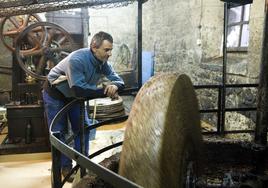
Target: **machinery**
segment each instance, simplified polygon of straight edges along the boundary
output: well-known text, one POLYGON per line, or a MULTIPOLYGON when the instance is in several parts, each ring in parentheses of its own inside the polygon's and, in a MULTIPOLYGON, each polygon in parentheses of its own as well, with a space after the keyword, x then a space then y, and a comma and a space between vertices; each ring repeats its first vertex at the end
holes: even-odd
MULTIPOLYGON (((19 153, 32 152, 49 151, 49 146, 48 129, 45 117, 41 92, 43 82, 48 72, 52 68, 62 59, 74 50, 84 46, 84 35, 81 28, 79 33, 72 34, 67 32, 64 28, 54 23, 46 22, 41 22, 41 18, 35 14, 6 17, 1 20, 0 35, 3 44, 13 53, 12 89, 13 88, 12 102, 6 105, 8 124, 8 135, 4 143, 0 148, 0 153, 4 154, 9 153, 19 153), (74 42, 73 37, 77 40, 74 42)), ((80 18, 79 23, 82 25, 83 20, 79 14, 80 18)), ((49 19, 54 18, 54 15, 50 15, 49 19)))
MULTIPOLYGON (((0 153, 4 154, 9 153, 39 152, 49 150, 49 145, 46 119, 44 114, 41 91, 43 83, 48 73, 57 63, 71 52, 82 47, 87 46, 88 34, 88 10, 82 8, 81 11, 69 11, 47 12, 45 15, 47 22, 42 22, 40 16, 36 14, 17 15, 4 17, 1 19, 0 32, 0 38, 6 48, 12 52, 13 59, 12 82, 12 102, 6 105, 7 110, 8 128, 8 136, 0 148, 0 153), (31 137, 30 142, 26 140, 27 135, 31 137)), ((124 114, 121 108, 120 114, 124 114)))

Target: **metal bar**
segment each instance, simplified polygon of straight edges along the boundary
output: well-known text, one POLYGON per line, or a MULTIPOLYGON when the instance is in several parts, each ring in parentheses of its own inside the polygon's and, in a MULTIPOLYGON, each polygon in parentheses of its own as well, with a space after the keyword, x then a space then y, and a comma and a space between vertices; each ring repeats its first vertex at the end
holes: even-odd
MULTIPOLYGON (((80 152, 84 155, 86 155, 85 146, 85 128, 84 124, 85 120, 85 104, 83 99, 80 99, 79 104, 80 102, 80 121, 79 123, 80 127, 79 131, 80 129, 80 152)), ((86 172, 85 168, 81 167, 80 170, 81 174, 80 172, 80 177, 83 178, 86 173, 86 172)))
POLYGON ((70 158, 74 160, 81 166, 81 165, 86 168, 90 170, 97 175, 102 179, 108 182, 114 186, 118 188, 127 188, 125 187, 132 188, 139 188, 140 186, 117 174, 108 169, 107 169, 100 165, 95 163, 87 158, 87 157, 76 151, 67 145, 65 144, 55 137, 53 131, 50 136, 51 144, 65 155, 70 158))
POLYGON ((233 112, 234 111, 242 111, 240 112, 249 111, 256 111, 257 109, 257 107, 254 108, 254 107, 249 108, 251 107, 247 108, 226 108, 225 111, 233 112))
POLYGON ((259 84, 226 84, 226 86, 225 84, 226 88, 234 88, 249 87, 258 87, 259 84))
MULTIPOLYGON (((225 109, 226 113, 228 110, 228 112, 239 111, 243 112, 246 111, 255 111, 258 109, 255 107, 250 107, 246 108, 227 108, 225 109)), ((209 113, 218 112, 218 109, 210 109, 204 110, 202 109, 198 112, 203 113, 209 113)))
MULTIPOLYGON (((225 84, 225 87, 228 88, 234 88, 249 87, 258 87, 259 84, 225 84)), ((194 85, 194 88, 197 89, 211 89, 222 88, 222 85, 194 85)))
MULTIPOLYGON (((52 163, 52 168, 51 173, 52 171, 51 180, 51 187, 54 188, 58 188, 62 187, 61 184, 61 165, 60 167, 61 161, 61 152, 56 148, 52 145, 51 146, 52 163)), ((55 138, 60 138, 60 134, 59 132, 55 132, 54 134, 55 138)))
MULTIPOLYGON (((239 24, 240 29, 239 34, 239 38, 238 47, 242 46, 241 45, 242 37, 242 32, 244 25, 245 24, 239 24)), ((242 7, 242 11, 240 19, 240 21, 243 21, 244 17, 244 14, 245 10, 243 9, 245 9, 243 5, 242 7)))
POLYGON ((221 101, 222 97, 222 93, 220 87, 218 90, 218 104, 217 119, 217 133, 220 134, 221 132, 221 105, 222 107, 221 103, 222 105, 222 99, 221 101))
POLYGON ((138 87, 141 88, 142 84, 142 2, 143 2, 142 0, 138 0, 138 18, 137 23, 138 21, 137 26, 137 53, 138 69, 138 87))
POLYGON ((226 2, 230 4, 230 6, 235 6, 233 5, 240 6, 246 4, 250 4, 254 1, 252 0, 220 0, 222 1, 226 3, 226 2))
MULTIPOLYGON (((253 130, 231 130, 229 131, 225 131, 222 133, 227 134, 232 134, 247 133, 252 133, 255 131, 253 130)), ((203 131, 202 134, 205 135, 214 135, 219 133, 216 131, 203 131)))
POLYGON ((202 134, 205 135, 217 135, 219 133, 216 131, 202 131, 202 134))
POLYGON ((99 150, 96 152, 90 155, 89 156, 90 160, 91 159, 103 153, 104 152, 116 147, 121 146, 123 143, 123 141, 116 143, 108 146, 100 150, 99 150))
POLYGON ((225 86, 226 82, 226 73, 227 55, 227 37, 228 13, 228 3, 224 3, 224 20, 223 31, 224 29, 223 36, 223 61, 222 78, 222 83, 221 106, 221 113, 220 117, 221 121, 220 128, 220 133, 222 133, 224 132, 225 124, 225 100, 226 90, 225 86))
POLYGON ((210 109, 204 110, 202 109, 198 111, 201 113, 209 113, 218 112, 218 109, 210 109))
POLYGON ((244 24, 249 24, 249 21, 242 21, 244 20, 237 22, 228 24, 228 27, 235 26, 241 25, 240 26, 244 24))
MULTIPOLYGON (((103 153, 104 152, 105 152, 111 149, 122 145, 123 143, 124 142, 119 142, 114 144, 113 144, 106 147, 100 150, 99 150, 88 156, 89 159, 91 159, 103 153)), ((79 169, 80 167, 80 166, 78 163, 71 171, 71 173, 73 173, 79 169)))
POLYGON ((255 131, 253 130, 227 130, 229 131, 224 131, 225 135, 226 133, 233 134, 236 133, 234 134, 241 133, 252 133, 255 131))

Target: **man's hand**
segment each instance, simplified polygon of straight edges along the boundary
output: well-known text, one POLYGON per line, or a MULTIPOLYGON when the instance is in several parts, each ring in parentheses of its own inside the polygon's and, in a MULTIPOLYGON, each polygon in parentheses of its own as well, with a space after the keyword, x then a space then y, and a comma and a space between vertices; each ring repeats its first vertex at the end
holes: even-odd
POLYGON ((112 85, 108 85, 105 87, 104 94, 106 95, 112 99, 118 99, 118 95, 117 90, 118 92, 118 87, 116 85, 110 84, 112 85))

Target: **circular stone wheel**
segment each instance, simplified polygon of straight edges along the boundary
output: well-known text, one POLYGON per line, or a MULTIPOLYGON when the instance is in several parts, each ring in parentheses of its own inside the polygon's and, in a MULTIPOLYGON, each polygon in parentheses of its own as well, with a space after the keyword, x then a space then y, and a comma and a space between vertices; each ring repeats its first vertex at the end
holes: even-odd
POLYGON ((200 124, 200 118, 198 104, 194 89, 190 80, 187 75, 171 74, 163 74, 152 78, 144 85, 138 93, 133 104, 127 123, 124 141, 122 151, 120 158, 119 170, 119 174, 140 185, 147 188, 165 188, 169 187, 175 188, 194 187, 195 182, 201 170, 200 166, 202 149, 202 138, 200 124))

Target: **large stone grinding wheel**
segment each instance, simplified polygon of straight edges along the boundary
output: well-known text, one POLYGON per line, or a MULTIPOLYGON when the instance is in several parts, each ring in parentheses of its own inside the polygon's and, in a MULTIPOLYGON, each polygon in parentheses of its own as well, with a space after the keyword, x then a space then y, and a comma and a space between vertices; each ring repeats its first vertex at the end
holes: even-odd
POLYGON ((200 173, 200 169, 202 142, 198 104, 192 83, 186 75, 170 74, 162 74, 151 79, 143 86, 137 95, 128 118, 123 147, 120 159, 119 170, 119 174, 140 185, 147 188, 175 188, 194 187, 195 180, 200 173))

